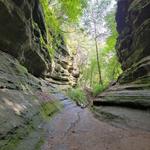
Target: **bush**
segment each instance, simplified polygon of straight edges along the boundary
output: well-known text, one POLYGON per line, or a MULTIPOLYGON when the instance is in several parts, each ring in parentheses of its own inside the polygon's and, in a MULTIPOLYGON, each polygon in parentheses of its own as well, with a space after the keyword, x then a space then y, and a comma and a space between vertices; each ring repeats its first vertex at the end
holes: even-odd
POLYGON ((99 84, 95 84, 92 88, 92 89, 93 96, 96 96, 102 92, 106 89, 106 86, 99 84))
POLYGON ((84 92, 81 88, 75 88, 73 89, 74 88, 70 89, 67 91, 67 95, 79 105, 87 105, 87 101, 86 96, 84 92))

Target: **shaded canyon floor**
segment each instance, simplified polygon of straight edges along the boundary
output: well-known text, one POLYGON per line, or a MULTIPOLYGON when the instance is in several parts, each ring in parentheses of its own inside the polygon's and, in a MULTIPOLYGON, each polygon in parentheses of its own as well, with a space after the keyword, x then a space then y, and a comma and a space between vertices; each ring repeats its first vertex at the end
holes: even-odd
POLYGON ((42 150, 149 150, 150 146, 150 129, 149 131, 150 123, 150 119, 149 121, 150 116, 149 112, 124 108, 114 107, 97 107, 93 108, 95 116, 89 109, 82 109, 78 107, 70 100, 60 94, 55 94, 56 97, 61 100, 65 108, 59 113, 47 124, 42 127, 46 130, 47 135, 46 136, 46 140, 42 146, 42 150))

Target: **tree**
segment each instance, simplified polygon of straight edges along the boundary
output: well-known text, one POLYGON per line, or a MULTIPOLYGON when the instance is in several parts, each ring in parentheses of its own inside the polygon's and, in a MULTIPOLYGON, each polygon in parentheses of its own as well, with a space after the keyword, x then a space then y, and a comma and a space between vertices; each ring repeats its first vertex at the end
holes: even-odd
POLYGON ((104 47, 102 51, 102 57, 103 61, 102 59, 103 64, 105 64, 105 66, 106 66, 104 70, 105 70, 105 74, 104 72, 107 82, 113 81, 117 79, 121 72, 121 67, 117 57, 116 50, 115 48, 116 42, 118 35, 117 31, 116 30, 115 13, 115 9, 111 9, 113 10, 109 12, 105 18, 106 23, 107 27, 110 32, 110 35, 107 37, 105 46, 104 47))
POLYGON ((108 7, 109 6, 111 1, 109 0, 93 0, 89 1, 89 4, 87 8, 84 13, 83 20, 83 25, 85 29, 88 33, 89 34, 94 38, 95 45, 96 57, 98 70, 99 76, 99 83, 102 84, 103 84, 101 68, 100 61, 99 48, 99 44, 97 43, 101 42, 101 37, 103 37, 103 38, 107 36, 108 32, 103 29, 104 30, 101 30, 104 17, 106 16, 108 7))

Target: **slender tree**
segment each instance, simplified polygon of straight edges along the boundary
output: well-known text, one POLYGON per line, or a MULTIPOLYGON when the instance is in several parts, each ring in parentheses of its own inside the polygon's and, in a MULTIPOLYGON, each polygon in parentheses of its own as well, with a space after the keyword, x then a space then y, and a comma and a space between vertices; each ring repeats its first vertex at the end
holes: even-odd
POLYGON ((105 10, 108 9, 108 5, 110 5, 110 0, 92 0, 88 2, 90 3, 89 4, 87 8, 84 13, 83 20, 83 24, 85 28, 86 31, 91 35, 94 40, 95 44, 95 48, 96 54, 97 65, 99 77, 99 82, 101 85, 103 84, 102 75, 100 59, 99 48, 99 42, 101 42, 101 37, 105 37, 108 35, 104 35, 108 32, 104 30, 103 29, 103 25, 102 25, 104 17, 105 17, 107 11, 105 10))

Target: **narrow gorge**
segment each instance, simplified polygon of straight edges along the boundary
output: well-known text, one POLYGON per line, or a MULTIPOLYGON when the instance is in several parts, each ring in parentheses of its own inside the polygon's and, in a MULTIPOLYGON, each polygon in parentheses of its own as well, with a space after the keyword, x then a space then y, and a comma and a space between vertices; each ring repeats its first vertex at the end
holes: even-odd
MULTIPOLYGON (((0 150, 97 150, 149 150, 150 146, 150 59, 150 0, 117 0, 117 11, 115 15, 117 27, 118 36, 116 44, 116 49, 117 57, 121 66, 122 71, 117 80, 112 83, 101 93, 91 97, 90 91, 87 96, 90 100, 89 107, 85 107, 72 101, 65 92, 69 88, 73 89, 80 84, 82 75, 81 67, 76 58, 75 54, 71 53, 63 32, 58 32, 56 28, 58 23, 53 23, 53 16, 47 15, 44 0, 0 0, 0 150)), ((54 7, 55 3, 52 5, 50 0, 48 4, 54 7)), ((68 17, 65 15, 65 19, 68 17)), ((63 31, 63 25, 61 27, 63 31)))

